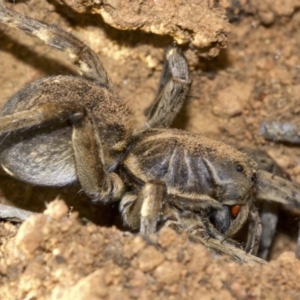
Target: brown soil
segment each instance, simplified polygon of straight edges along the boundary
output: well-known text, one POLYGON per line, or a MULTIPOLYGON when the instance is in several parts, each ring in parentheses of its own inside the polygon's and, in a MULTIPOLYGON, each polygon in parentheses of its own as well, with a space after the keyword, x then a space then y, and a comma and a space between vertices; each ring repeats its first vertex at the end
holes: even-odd
MULTIPOLYGON (((168 229, 148 239, 123 233, 115 228, 106 228, 89 223, 85 226, 77 222, 75 212, 69 218, 65 217, 68 209, 59 202, 56 207, 48 210, 48 215, 37 215, 19 227, 8 223, 0 223, 0 299, 103 299, 156 298, 167 299, 300 299, 300 265, 292 253, 286 251, 295 249, 295 236, 298 226, 298 214, 285 208, 281 210, 278 234, 272 252, 273 261, 264 266, 254 265, 239 265, 224 258, 212 259, 207 251, 200 245, 190 243, 185 236, 178 236, 168 229)), ((193 29, 188 21, 194 19, 186 14, 187 25, 180 28, 185 38, 183 48, 191 65, 193 84, 189 99, 173 126, 199 133, 232 144, 265 150, 294 180, 300 183, 300 147, 267 142, 258 134, 262 120, 288 120, 299 124, 300 58, 299 53, 300 38, 296 31, 300 25, 300 1, 293 0, 259 1, 239 1, 224 0, 219 3, 227 9, 232 24, 227 46, 217 57, 208 61, 200 58, 199 54, 224 47, 229 26, 219 8, 212 18, 205 19, 207 23, 193 29), (202 30, 204 36, 211 36, 211 42, 201 49, 193 42, 193 37, 202 30), (223 38, 219 45, 214 41, 217 24, 223 38)), ((101 58, 122 98, 127 101, 136 115, 137 127, 145 121, 144 112, 153 99, 160 74, 163 50, 179 33, 171 30, 177 23, 176 14, 171 18, 168 14, 168 27, 157 36, 156 31, 147 29, 157 11, 146 12, 150 1, 130 1, 134 7, 131 12, 137 14, 136 20, 140 22, 145 18, 144 27, 138 26, 136 32, 133 25, 128 32, 129 21, 127 5, 117 16, 112 9, 100 9, 99 1, 30 1, 17 1, 14 9, 39 20, 60 25, 86 42, 101 58), (118 28, 111 27, 104 22, 110 14, 115 17, 109 24, 118 28)), ((18 31, 0 26, 0 73, 1 106, 15 92, 27 83, 44 76, 56 74, 71 74, 75 72, 66 55, 54 50, 18 31)), ((119 225, 117 208, 92 204, 85 196, 79 193, 80 188, 75 186, 58 189, 32 187, 11 178, 1 173, 0 190, 1 202, 41 212, 49 202, 59 196, 76 212, 99 225, 119 225)), ((197 15, 197 9, 191 10, 187 6, 195 3, 200 7, 214 1, 191 1, 179 1, 188 13, 197 15)), ((103 1, 107 6, 118 7, 120 1, 103 1)), ((164 10, 160 10, 159 21, 164 20, 164 10)), ((160 1, 166 5, 174 1, 160 1)))

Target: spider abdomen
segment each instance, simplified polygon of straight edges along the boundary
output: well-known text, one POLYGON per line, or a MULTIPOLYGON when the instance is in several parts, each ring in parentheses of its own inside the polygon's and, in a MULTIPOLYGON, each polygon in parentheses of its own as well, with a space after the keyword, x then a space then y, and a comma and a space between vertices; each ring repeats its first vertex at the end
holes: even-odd
POLYGON ((76 174, 74 157, 71 142, 71 127, 57 129, 52 131, 37 129, 38 133, 24 132, 21 139, 16 135, 12 135, 7 137, 1 148, 0 158, 3 169, 12 176, 19 179, 36 185, 51 186, 63 186, 76 181, 76 174))

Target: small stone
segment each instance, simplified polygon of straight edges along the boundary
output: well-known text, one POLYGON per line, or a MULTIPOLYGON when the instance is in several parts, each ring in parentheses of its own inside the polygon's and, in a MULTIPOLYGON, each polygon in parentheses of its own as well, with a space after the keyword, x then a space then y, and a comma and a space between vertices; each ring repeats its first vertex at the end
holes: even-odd
POLYGON ((38 215, 34 215, 27 219, 21 226, 16 236, 16 247, 27 255, 33 255, 35 251, 36 251, 43 239, 43 234, 41 230, 45 225, 47 221, 47 217, 45 215, 39 214, 38 215))
POLYGON ((145 241, 141 236, 137 236, 131 241, 133 242, 124 245, 124 256, 127 258, 131 258, 139 252, 146 246, 146 242, 145 241))
POLYGON ((215 115, 223 117, 233 117, 242 114, 243 109, 250 97, 252 89, 252 84, 247 84, 240 82, 236 81, 224 89, 218 92, 216 100, 214 101, 212 111, 215 115))
POLYGON ((271 11, 260 11, 262 12, 258 12, 260 13, 258 14, 261 21, 264 25, 271 25, 275 20, 275 16, 273 12, 271 11))
POLYGON ((139 254, 138 259, 138 264, 140 269, 145 272, 153 270, 153 269, 161 264, 164 260, 164 255, 157 250, 156 250, 154 246, 149 246, 141 251, 139 254))
POLYGON ((168 247, 173 244, 177 242, 178 240, 178 235, 175 231, 170 228, 165 227, 160 230, 159 235, 158 242, 160 246, 164 248, 168 247))
POLYGON ((233 295, 237 298, 240 299, 244 299, 247 295, 247 294, 245 290, 241 285, 241 284, 237 282, 233 282, 230 287, 231 290, 233 295))
POLYGON ((74 300, 87 299, 92 300, 105 299, 101 297, 105 297, 109 291, 107 287, 104 282, 105 270, 103 269, 98 269, 89 275, 79 280, 78 283, 69 290, 66 291, 61 299, 63 300, 67 300, 71 299, 74 300))
POLYGON ((299 262, 300 261, 296 260, 295 253, 291 251, 286 251, 279 255, 279 257, 275 260, 278 262, 284 263, 282 264, 284 265, 288 263, 295 263, 295 260, 298 264, 299 262))
POLYGON ((194 248, 193 255, 191 255, 191 258, 188 264, 189 271, 195 273, 197 273, 204 270, 210 265, 212 260, 211 256, 209 252, 204 246, 200 245, 194 245, 194 248))
POLYGON ((157 267, 153 274, 153 275, 158 282, 165 284, 170 284, 179 281, 181 273, 181 269, 180 267, 181 265, 175 262, 173 262, 165 261, 164 263, 157 267))
POLYGON ((300 165, 295 166, 291 171, 291 174, 295 176, 300 175, 300 165))
POLYGON ((133 287, 142 287, 146 285, 147 281, 146 275, 140 270, 134 270, 133 276, 130 281, 130 286, 133 287))
POLYGON ((62 218, 68 214, 69 210, 68 206, 65 204, 63 200, 56 199, 47 205, 47 209, 44 212, 44 214, 56 220, 58 220, 62 218))

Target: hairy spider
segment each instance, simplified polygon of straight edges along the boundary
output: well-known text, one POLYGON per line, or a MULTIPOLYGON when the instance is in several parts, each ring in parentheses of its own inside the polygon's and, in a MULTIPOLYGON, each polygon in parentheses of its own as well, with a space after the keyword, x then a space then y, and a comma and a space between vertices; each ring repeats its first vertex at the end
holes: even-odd
POLYGON ((4 1, 0 0, 0 22, 20 29, 37 37, 49 45, 67 53, 78 68, 81 76, 55 76, 44 78, 29 84, 9 99, 2 111, 0 119, 0 135, 4 136, 0 150, 0 161, 3 168, 11 176, 36 185, 53 186, 62 186, 78 181, 86 194, 96 201, 109 202, 118 201, 124 223, 131 228, 145 234, 153 233, 164 225, 189 233, 192 239, 202 243, 215 252, 227 254, 241 261, 262 261, 247 254, 230 238, 249 220, 248 236, 245 251, 256 252, 261 229, 258 213, 253 204, 254 198, 266 199, 300 208, 300 186, 257 168, 257 164, 250 156, 228 145, 190 132, 169 128, 184 102, 191 84, 187 62, 175 44, 166 50, 166 61, 157 96, 143 128, 133 131, 132 113, 114 90, 112 83, 97 55, 85 44, 59 27, 42 23, 6 8, 4 1))

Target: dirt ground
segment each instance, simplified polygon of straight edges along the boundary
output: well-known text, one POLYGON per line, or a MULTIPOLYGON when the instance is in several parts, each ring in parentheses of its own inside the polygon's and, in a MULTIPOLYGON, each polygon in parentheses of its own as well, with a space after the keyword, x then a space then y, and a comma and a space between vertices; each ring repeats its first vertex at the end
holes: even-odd
MULTIPOLYGON (((126 100, 136 115, 136 127, 145 121, 144 112, 154 98, 162 66, 163 51, 174 39, 181 44, 190 65, 193 83, 190 95, 174 126, 236 145, 265 150, 291 178, 300 184, 300 146, 266 142, 260 135, 260 127, 263 120, 291 121, 299 124, 300 64, 299 50, 300 40, 297 30, 300 25, 300 0, 232 1, 170 1, 132 0, 121 6, 122 1, 30 0, 16 2, 13 9, 45 22, 57 24, 86 42, 101 58, 121 97, 126 100), (177 7, 171 11, 170 3, 177 7)), ((265 265, 239 265, 224 258, 213 259, 206 249, 167 229, 162 230, 157 236, 147 238, 122 232, 114 227, 103 227, 111 224, 121 228, 117 206, 93 205, 81 192, 78 186, 59 188, 34 187, 11 178, 2 172, 0 183, 0 202, 40 212, 55 198, 63 199, 69 207, 58 201, 51 205, 45 215, 38 215, 25 222, 21 227, 5 222, 0 223, 0 299, 136 299, 204 299, 300 299, 300 263, 293 254, 300 215, 286 208, 281 208, 279 226, 271 255, 271 261, 265 265), (80 219, 85 218, 91 221, 85 225, 77 220, 77 213, 66 216, 69 211, 79 212, 80 219)), ((42 77, 57 74, 76 74, 67 56, 20 32, 0 25, 0 105, 27 83, 42 77)))

